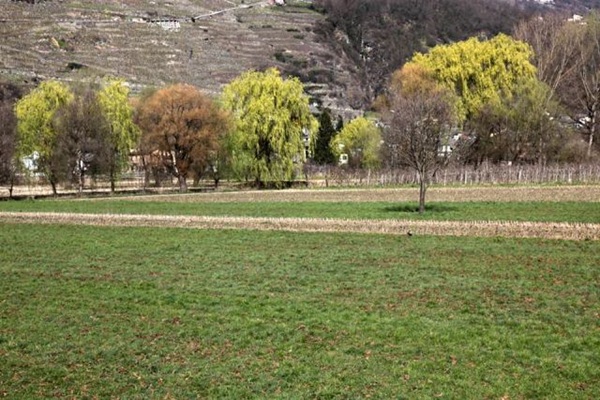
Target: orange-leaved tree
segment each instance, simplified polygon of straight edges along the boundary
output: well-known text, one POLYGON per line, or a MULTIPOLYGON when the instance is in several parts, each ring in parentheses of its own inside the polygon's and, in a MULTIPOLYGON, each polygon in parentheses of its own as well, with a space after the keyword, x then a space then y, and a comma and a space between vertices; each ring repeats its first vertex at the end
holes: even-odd
POLYGON ((181 193, 187 191, 187 179, 193 165, 208 165, 211 158, 216 156, 223 136, 229 128, 229 118, 227 113, 219 108, 213 100, 192 85, 178 84, 157 91, 148 97, 141 100, 138 105, 136 120, 142 132, 143 148, 159 156, 164 166, 178 181, 181 193))

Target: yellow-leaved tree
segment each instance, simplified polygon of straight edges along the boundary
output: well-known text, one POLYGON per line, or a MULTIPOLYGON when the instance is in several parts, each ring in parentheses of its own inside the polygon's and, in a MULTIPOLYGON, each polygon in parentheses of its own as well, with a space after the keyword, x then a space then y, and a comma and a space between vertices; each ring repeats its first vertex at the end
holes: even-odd
POLYGON ((382 139, 380 130, 371 119, 363 117, 357 117, 344 126, 342 130, 335 136, 331 143, 331 151, 339 158, 342 153, 348 155, 348 164, 354 168, 360 168, 371 169, 379 167, 380 163, 380 148, 382 139))
POLYGON ((486 105, 490 103, 499 102, 504 96, 510 96, 519 83, 526 79, 536 79, 536 69, 531 61, 533 54, 529 45, 503 34, 501 34, 489 40, 482 40, 475 38, 447 45, 440 45, 433 48, 426 54, 417 53, 404 68, 411 68, 411 64, 415 64, 426 69, 432 78, 455 93, 458 98, 457 106, 458 116, 460 120, 468 119, 475 115, 486 105))
POLYGON ((53 193, 57 193, 57 179, 56 174, 53 170, 51 161, 58 134, 53 123, 55 115, 59 109, 69 103, 73 98, 73 94, 66 85, 57 81, 44 81, 38 87, 18 101, 15 107, 18 123, 18 135, 17 158, 22 159, 27 157, 31 160, 36 171, 43 173, 52 187, 53 193))
POLYGON ((318 128, 318 122, 310 112, 308 96, 304 92, 303 84, 296 78, 283 79, 278 70, 271 68, 264 72, 251 71, 243 74, 234 80, 225 87, 222 98, 224 108, 230 111, 234 119, 235 126, 228 140, 228 144, 233 164, 233 171, 239 177, 253 180, 259 186, 271 185, 280 186, 294 179, 300 165, 305 161, 307 148, 311 148, 314 135, 318 128))
POLYGON ((130 151, 137 146, 140 136, 140 130, 134 122, 133 117, 134 110, 129 101, 129 89, 121 79, 112 79, 105 82, 102 88, 98 93, 98 102, 103 113, 108 121, 110 134, 109 139, 111 147, 109 169, 109 177, 111 185, 111 192, 115 191, 115 183, 120 173, 128 164, 130 151))

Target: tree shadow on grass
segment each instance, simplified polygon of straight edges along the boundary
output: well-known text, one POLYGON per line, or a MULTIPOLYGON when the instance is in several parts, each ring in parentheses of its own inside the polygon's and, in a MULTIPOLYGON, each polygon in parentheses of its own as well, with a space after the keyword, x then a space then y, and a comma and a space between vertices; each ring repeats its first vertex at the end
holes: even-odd
MULTIPOLYGON (((393 206, 388 206, 383 209, 387 212, 418 214, 418 204, 400 204, 393 206)), ((460 207, 451 205, 444 204, 426 204, 425 209, 425 213, 445 213, 457 211, 460 207)))

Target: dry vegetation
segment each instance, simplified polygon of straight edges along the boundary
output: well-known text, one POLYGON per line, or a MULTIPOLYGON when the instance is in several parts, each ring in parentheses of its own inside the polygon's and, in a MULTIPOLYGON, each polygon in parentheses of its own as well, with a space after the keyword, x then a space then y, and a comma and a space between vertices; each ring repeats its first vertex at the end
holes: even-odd
MULTIPOLYGON (((110 1, 46 2, 33 5, 22 2, 0 0, 0 37, 4 38, 0 46, 0 76, 29 82, 51 78, 69 81, 92 80, 99 76, 112 75, 123 77, 137 89, 147 85, 158 86, 175 82, 186 82, 212 93, 220 92, 222 86, 246 70, 277 66, 285 70, 293 70, 302 76, 312 76, 331 69, 332 56, 323 44, 317 42, 313 31, 315 22, 324 16, 307 9, 305 3, 292 1, 288 7, 274 7, 261 0, 243 1, 214 0, 200 1, 110 1), (177 30, 166 30, 148 21, 164 19, 180 22, 177 30)), ((337 92, 341 89, 318 84, 306 88, 314 94, 337 92)), ((336 78, 344 84, 341 72, 336 78)))
POLYGON ((239 217, 183 216, 114 214, 97 214, 1 212, 0 221, 14 223, 55 224, 68 224, 102 226, 167 227, 178 228, 209 229, 241 229, 302 232, 335 232, 374 233, 398 235, 431 235, 535 238, 577 240, 600 240, 600 224, 546 223, 522 222, 493 222, 477 221, 473 222, 445 221, 374 220, 355 220, 296 218, 261 218, 239 217))
MULTIPOLYGON (((302 189, 279 191, 254 191, 224 192, 177 195, 134 196, 124 198, 138 201, 193 202, 258 202, 262 201, 281 202, 386 202, 416 201, 418 197, 418 188, 399 188, 391 189, 387 188, 375 189, 336 189, 306 190, 302 189)), ((427 193, 427 201, 434 202, 458 202, 481 201, 508 202, 533 201, 567 201, 600 202, 600 186, 551 186, 543 187, 525 186, 511 187, 481 186, 479 187, 438 187, 430 188, 427 193)), ((93 199, 93 201, 102 201, 102 199, 93 199)))

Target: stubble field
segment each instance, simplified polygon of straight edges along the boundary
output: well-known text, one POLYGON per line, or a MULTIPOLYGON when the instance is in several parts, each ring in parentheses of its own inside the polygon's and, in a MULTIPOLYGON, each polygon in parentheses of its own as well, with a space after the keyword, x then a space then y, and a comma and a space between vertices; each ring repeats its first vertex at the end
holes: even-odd
POLYGON ((360 194, 338 191, 214 194, 151 198, 124 198, 0 203, 0 381, 0 395, 9 398, 461 398, 517 399, 522 398, 600 398, 600 243, 597 238, 600 215, 595 187, 580 187, 576 196, 572 190, 531 188, 526 201, 494 201, 471 193, 468 198, 433 200, 431 212, 423 219, 412 211, 415 205, 402 198, 392 202, 384 191, 362 191, 367 201, 354 200, 360 194), (586 227, 587 233, 575 240, 511 237, 495 233, 481 237, 445 231, 444 224, 467 227, 484 220, 495 226, 540 226, 549 231, 586 227), (445 232, 440 237, 421 230, 426 225, 445 232), (281 228, 287 224, 311 228, 303 232, 281 228), (342 196, 335 200, 323 200, 334 192, 342 196))

